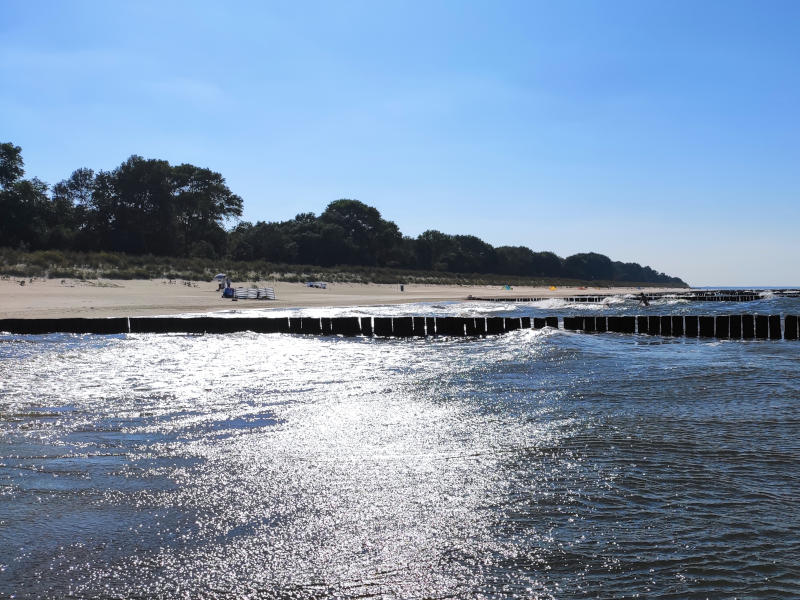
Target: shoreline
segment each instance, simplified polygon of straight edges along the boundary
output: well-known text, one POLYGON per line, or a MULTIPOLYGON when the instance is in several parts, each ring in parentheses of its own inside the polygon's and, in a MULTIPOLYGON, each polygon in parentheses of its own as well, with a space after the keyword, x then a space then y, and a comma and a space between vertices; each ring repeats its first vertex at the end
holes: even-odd
MULTIPOLYGON (((416 284, 405 285, 405 292, 396 284, 329 283, 327 289, 310 288, 301 283, 277 282, 254 282, 260 287, 274 287, 276 300, 239 300, 234 303, 229 299, 222 299, 215 282, 185 282, 181 280, 171 283, 164 279, 142 280, 122 280, 104 279, 85 281, 70 279, 61 280, 36 278, 30 279, 11 278, 0 280, 0 318, 26 318, 127 317, 202 313, 211 314, 221 311, 237 310, 392 305, 422 302, 469 301, 469 296, 513 299, 524 297, 560 298, 577 295, 609 296, 641 292, 685 292, 687 288, 583 287, 562 287, 552 290, 548 287, 519 286, 507 291, 500 286, 416 284)), ((234 286, 249 287, 249 283, 241 284, 235 282, 234 286)))

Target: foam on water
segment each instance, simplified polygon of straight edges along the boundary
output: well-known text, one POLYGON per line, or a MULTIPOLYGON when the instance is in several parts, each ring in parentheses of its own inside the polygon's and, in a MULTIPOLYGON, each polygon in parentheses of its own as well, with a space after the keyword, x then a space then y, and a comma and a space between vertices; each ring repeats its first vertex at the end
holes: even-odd
MULTIPOLYGON (((296 317, 309 317, 313 318, 328 317, 365 316, 479 316, 512 312, 518 307, 513 303, 457 302, 422 302, 394 305, 383 305, 328 307, 266 308, 233 309, 215 312, 213 316, 222 318, 263 317, 275 318, 296 317)), ((207 316, 206 313, 188 313, 180 316, 187 317, 207 316)))

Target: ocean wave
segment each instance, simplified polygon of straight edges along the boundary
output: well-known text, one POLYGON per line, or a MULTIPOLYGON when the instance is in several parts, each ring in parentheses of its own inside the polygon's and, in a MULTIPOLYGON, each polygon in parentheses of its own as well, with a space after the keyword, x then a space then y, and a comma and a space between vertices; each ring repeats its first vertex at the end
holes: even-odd
POLYGON ((572 305, 565 300, 560 298, 550 298, 538 301, 530 303, 529 306, 539 309, 562 309, 566 307, 572 305))
POLYGON ((686 299, 677 298, 673 296, 674 297, 663 297, 657 300, 650 301, 650 305, 661 306, 666 306, 684 304, 688 304, 690 301, 686 299))
POLYGON ((590 311, 600 311, 612 306, 622 306, 627 302, 624 298, 617 296, 610 296, 602 299, 602 301, 593 303, 585 302, 572 302, 563 298, 552 298, 530 303, 526 305, 536 309, 547 310, 578 310, 583 312, 590 311))

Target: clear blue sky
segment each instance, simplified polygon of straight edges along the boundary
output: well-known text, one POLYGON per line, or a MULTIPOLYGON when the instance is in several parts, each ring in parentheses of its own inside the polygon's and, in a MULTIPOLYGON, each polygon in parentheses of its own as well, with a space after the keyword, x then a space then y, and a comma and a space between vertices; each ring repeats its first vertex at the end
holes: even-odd
POLYGON ((699 285, 799 285, 800 271, 800 2, 501 1, 349 2, 58 2, 4 0, 0 7, 0 140, 22 145, 28 174, 55 184, 77 168, 112 169, 132 154, 206 166, 223 173, 232 189, 244 198, 246 220, 284 220, 300 212, 321 212, 329 201, 346 196, 372 204, 410 236, 429 229, 478 235, 494 245, 513 244, 565 254, 598 251, 616 260, 637 261, 699 285))

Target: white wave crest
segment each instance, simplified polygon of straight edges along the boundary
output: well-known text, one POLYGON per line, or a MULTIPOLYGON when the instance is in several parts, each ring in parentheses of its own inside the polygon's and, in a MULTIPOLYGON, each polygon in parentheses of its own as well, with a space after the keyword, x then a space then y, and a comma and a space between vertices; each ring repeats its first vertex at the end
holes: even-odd
POLYGON ((651 305, 664 306, 683 304, 689 303, 689 300, 685 299, 663 297, 663 298, 656 300, 651 301, 651 305))
POLYGON ((531 307, 542 309, 559 309, 567 307, 569 303, 563 299, 559 298, 550 298, 538 301, 530 303, 531 307))

